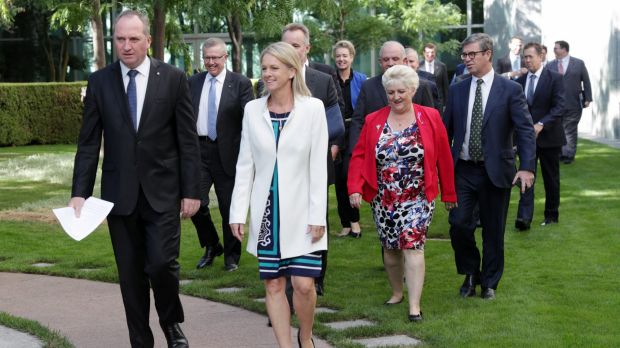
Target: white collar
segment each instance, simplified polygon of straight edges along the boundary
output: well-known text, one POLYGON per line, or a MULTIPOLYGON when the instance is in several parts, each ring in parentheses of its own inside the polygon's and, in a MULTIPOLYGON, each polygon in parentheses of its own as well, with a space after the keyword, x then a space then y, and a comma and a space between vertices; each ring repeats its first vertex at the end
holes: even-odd
POLYGON ((136 70, 141 74, 145 76, 149 76, 150 66, 150 59, 147 55, 142 63, 134 69, 131 69, 126 66, 122 61, 120 61, 121 71, 123 77, 127 74, 129 70, 136 70))

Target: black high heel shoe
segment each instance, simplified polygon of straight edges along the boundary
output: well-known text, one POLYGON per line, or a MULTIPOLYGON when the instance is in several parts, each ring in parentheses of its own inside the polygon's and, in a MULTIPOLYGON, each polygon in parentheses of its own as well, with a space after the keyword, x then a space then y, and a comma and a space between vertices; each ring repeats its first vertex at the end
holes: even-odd
POLYGON ((423 319, 422 315, 422 311, 420 311, 420 313, 416 315, 412 314, 409 314, 408 317, 409 321, 412 322, 421 322, 423 319))
MULTIPOLYGON (((302 345, 300 337, 300 332, 298 329, 298 333, 297 338, 298 344, 300 348, 302 347, 302 345)), ((311 336, 311 340, 313 348, 315 347, 315 344, 312 337, 311 336)))
POLYGON ((352 231, 348 233, 348 236, 353 238, 357 239, 361 238, 362 234, 361 230, 358 232, 354 232, 352 231))

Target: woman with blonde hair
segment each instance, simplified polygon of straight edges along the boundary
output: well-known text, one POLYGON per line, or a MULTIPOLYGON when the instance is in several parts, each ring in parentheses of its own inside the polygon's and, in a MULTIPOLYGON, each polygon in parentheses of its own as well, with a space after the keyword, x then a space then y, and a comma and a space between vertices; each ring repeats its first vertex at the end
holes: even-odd
POLYGON ((316 300, 314 280, 321 273, 321 257, 319 252, 327 249, 326 231, 327 175, 325 156, 328 145, 328 136, 325 112, 322 101, 312 98, 301 74, 302 68, 294 48, 287 43, 279 42, 268 46, 261 54, 262 79, 265 87, 264 97, 248 103, 245 107, 240 151, 238 160, 230 214, 230 225, 235 237, 242 241, 244 234, 244 225, 249 207, 251 218, 247 250, 259 258, 259 274, 266 287, 266 306, 279 347, 291 347, 290 312, 288 301, 285 294, 286 277, 290 276, 294 290, 293 303, 299 322, 298 344, 302 347, 313 347, 312 330, 316 300))
POLYGON ((425 273, 424 250, 427 230, 434 210, 434 200, 439 193, 438 184, 441 184, 442 198, 448 211, 456 206, 456 197, 453 173, 453 164, 446 131, 439 113, 436 109, 413 104, 412 100, 418 86, 419 80, 416 72, 408 66, 398 64, 388 69, 381 79, 387 94, 389 105, 367 116, 358 141, 353 151, 349 169, 348 184, 351 206, 359 208, 362 198, 371 203, 372 211, 380 241, 384 251, 384 263, 393 295, 383 304, 394 305, 401 303, 404 297, 403 288, 403 275, 406 280, 409 304, 408 321, 417 322, 422 320, 420 303, 425 273))

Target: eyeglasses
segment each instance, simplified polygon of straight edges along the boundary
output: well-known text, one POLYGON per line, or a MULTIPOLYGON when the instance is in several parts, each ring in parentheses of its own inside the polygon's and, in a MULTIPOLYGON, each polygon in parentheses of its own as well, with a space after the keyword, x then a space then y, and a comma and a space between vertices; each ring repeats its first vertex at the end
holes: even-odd
POLYGON ((205 62, 210 61, 216 61, 221 59, 227 55, 225 54, 221 56, 203 56, 203 59, 205 62))
POLYGON ((460 56, 461 59, 464 60, 467 58, 472 59, 474 59, 478 53, 482 53, 488 51, 486 50, 483 50, 479 51, 475 51, 467 52, 463 52, 460 56))

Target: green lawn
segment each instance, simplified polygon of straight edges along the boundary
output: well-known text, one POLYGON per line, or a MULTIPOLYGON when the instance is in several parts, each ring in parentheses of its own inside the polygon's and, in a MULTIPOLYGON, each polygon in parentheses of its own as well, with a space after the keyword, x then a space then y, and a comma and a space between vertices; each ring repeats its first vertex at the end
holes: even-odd
MULTIPOLYGON (((317 314, 315 333, 338 347, 357 347, 349 339, 393 334, 405 334, 421 339, 428 347, 469 347, 492 346, 517 347, 611 347, 620 345, 620 208, 620 184, 615 176, 620 168, 620 150, 580 140, 577 159, 573 164, 561 166, 561 193, 560 224, 542 227, 544 196, 542 180, 536 189, 536 209, 532 229, 526 233, 516 232, 513 226, 519 194, 513 192, 505 239, 506 262, 504 275, 494 301, 483 301, 479 298, 461 299, 457 292, 463 277, 456 274, 452 249, 448 240, 441 240, 448 235, 447 214, 439 203, 429 235, 433 240, 426 242, 426 279, 422 301, 425 320, 420 325, 407 322, 407 304, 387 308, 381 305, 390 294, 368 205, 362 208, 363 237, 357 240, 332 237, 330 241, 329 269, 326 281, 326 296, 319 298, 319 305, 340 309, 336 314, 317 314), (322 324, 327 322, 359 318, 375 321, 377 326, 336 331, 322 324)), ((0 223, 0 271, 33 272, 109 281, 116 281, 115 267, 107 229, 103 227, 80 243, 65 235, 57 224, 41 221, 36 213, 28 222, 6 220, 13 215, 25 216, 67 203, 70 193, 71 167, 61 163, 72 159, 74 148, 70 146, 0 148, 0 223), (17 168, 16 163, 25 163, 29 160, 35 165, 41 161, 50 164, 46 173, 35 175, 26 168, 17 168), (30 266, 38 261, 54 262, 55 266, 43 269, 30 266), (41 157, 36 161, 31 157, 36 154, 41 157)), ((198 271, 193 267, 202 253, 192 225, 187 220, 183 224, 181 254, 182 278, 196 280, 181 289, 185 293, 264 312, 264 304, 252 300, 264 296, 263 284, 258 280, 257 262, 249 253, 242 256, 240 271, 231 273, 224 272, 222 257, 210 269, 198 271), (245 290, 235 294, 220 294, 213 290, 224 286, 242 286, 245 290)), ((340 230, 333 192, 330 201, 331 234, 340 230)))

